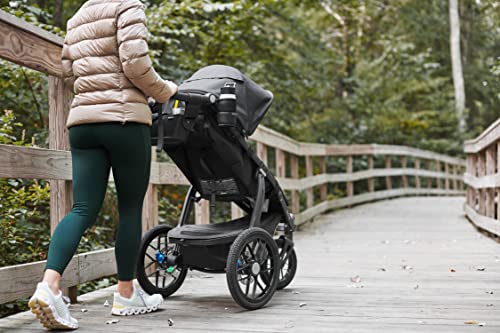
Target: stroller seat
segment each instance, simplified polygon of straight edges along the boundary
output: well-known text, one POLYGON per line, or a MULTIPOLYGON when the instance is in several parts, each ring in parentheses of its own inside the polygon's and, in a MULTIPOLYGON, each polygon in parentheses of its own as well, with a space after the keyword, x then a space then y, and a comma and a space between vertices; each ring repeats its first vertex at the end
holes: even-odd
MULTIPOLYGON (((198 225, 185 225, 174 228, 168 233, 168 238, 170 242, 194 245, 209 245, 216 242, 218 244, 227 242, 230 243, 243 231, 249 228, 250 222, 250 216, 248 216, 226 222, 212 224, 198 225)), ((270 213, 263 213, 260 227, 272 234, 280 220, 281 214, 277 212, 270 213)))

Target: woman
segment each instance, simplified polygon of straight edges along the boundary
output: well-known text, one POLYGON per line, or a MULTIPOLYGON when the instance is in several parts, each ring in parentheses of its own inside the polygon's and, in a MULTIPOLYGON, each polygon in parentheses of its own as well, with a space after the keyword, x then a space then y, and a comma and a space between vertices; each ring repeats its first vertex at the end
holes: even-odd
POLYGON ((29 302, 29 306, 45 327, 52 328, 76 329, 79 323, 70 314, 59 287, 61 276, 76 250, 83 234, 95 221, 105 194, 110 168, 112 168, 118 196, 119 220, 115 250, 119 283, 115 293, 112 314, 123 315, 149 312, 157 309, 163 300, 160 294, 147 295, 133 282, 141 235, 141 216, 143 201, 149 180, 151 152, 150 141, 151 113, 147 103, 147 95, 163 103, 176 93, 177 87, 174 83, 162 79, 153 68, 148 53, 146 18, 143 5, 137 0, 89 0, 68 22, 68 29, 62 52, 62 62, 64 75, 73 86, 75 94, 67 123, 72 155, 73 189, 73 209, 58 225, 52 237, 43 278, 29 302))

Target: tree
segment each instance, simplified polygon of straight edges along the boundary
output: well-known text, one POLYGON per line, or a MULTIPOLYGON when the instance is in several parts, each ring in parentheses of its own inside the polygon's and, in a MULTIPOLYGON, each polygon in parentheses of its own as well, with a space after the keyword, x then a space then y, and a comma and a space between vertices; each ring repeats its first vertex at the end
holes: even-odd
POLYGON ((458 8, 458 0, 449 0, 449 11, 450 33, 450 49, 452 68, 453 81, 455 94, 455 107, 459 123, 459 130, 461 133, 465 132, 465 117, 464 113, 465 109, 465 91, 460 47, 460 22, 458 8))

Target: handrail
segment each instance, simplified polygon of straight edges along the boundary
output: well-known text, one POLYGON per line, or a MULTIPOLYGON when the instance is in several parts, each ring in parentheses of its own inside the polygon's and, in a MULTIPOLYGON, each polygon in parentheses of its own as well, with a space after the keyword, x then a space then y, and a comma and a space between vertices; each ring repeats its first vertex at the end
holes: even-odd
MULTIPOLYGON (((450 195, 461 194, 463 186, 461 178, 464 162, 459 159, 410 147, 372 144, 364 145, 330 145, 300 142, 261 125, 250 139, 255 142, 257 154, 267 164, 269 154, 274 149, 274 170, 279 182, 290 198, 290 210, 296 214, 296 224, 299 225, 330 209, 344 207, 371 201, 407 195, 450 195), (345 164, 345 172, 328 172, 329 159, 341 159, 345 164), (338 198, 329 193, 327 186, 340 183, 345 189, 345 196, 338 198), (358 159, 367 163, 367 170, 354 170, 358 159), (377 159, 383 157, 383 168, 375 168, 377 159), (305 163, 305 175, 301 176, 300 159, 305 163), (401 187, 395 188, 395 179, 400 179, 401 187), (412 167, 406 167, 410 160, 414 161, 412 167), (363 182, 367 184, 363 187, 354 186, 363 182), (396 157, 398 165, 392 168, 396 157)), ((5 59, 49 75, 49 149, 0 145, 0 178, 50 179, 51 197, 51 233, 57 224, 71 208, 71 163, 66 126, 66 121, 72 94, 61 78, 61 38, 0 11, 0 58, 5 59)), ((75 301, 76 293, 75 285, 116 273, 114 252, 113 248, 75 255, 66 269, 62 286, 69 287, 70 295, 75 301)), ((44 261, 0 268, 0 305, 31 294, 42 273, 44 261)), ((143 231, 158 224, 158 186, 163 184, 188 185, 187 180, 174 164, 157 162, 153 154, 150 182, 144 202, 143 217, 143 231)), ((195 208, 196 223, 209 223, 209 204, 203 199, 195 208)), ((233 204, 232 217, 240 216, 241 212, 233 204)))
POLYGON ((464 150, 467 155, 466 172, 464 176, 464 181, 467 186, 467 199, 464 209, 466 214, 470 221, 478 227, 487 231, 500 237, 500 135, 500 118, 476 138, 465 142, 464 150))

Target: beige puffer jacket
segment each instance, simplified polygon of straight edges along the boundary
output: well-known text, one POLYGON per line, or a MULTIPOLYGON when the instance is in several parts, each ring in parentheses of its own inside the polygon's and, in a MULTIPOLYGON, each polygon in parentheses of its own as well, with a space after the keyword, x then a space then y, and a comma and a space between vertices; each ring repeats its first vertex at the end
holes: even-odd
POLYGON ((147 95, 159 102, 166 102, 177 90, 177 86, 172 82, 162 79, 155 71, 148 53, 148 30, 145 24, 146 18, 143 4, 137 0, 90 0, 69 20, 62 53, 63 76, 74 79, 73 88, 75 95, 67 122, 67 127, 80 124, 106 122, 137 122, 151 125, 151 112, 147 104, 147 95))

